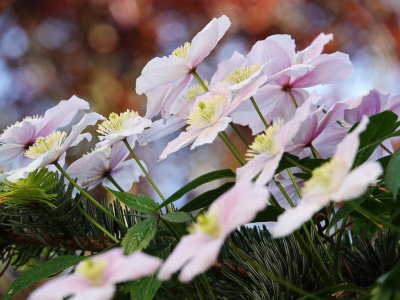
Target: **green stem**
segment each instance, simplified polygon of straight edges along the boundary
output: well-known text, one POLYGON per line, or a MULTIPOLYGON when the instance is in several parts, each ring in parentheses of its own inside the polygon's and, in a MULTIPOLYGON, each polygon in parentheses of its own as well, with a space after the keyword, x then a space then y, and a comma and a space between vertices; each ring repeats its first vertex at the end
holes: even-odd
POLYGON ((311 144, 308 146, 312 152, 312 154, 313 154, 315 158, 322 158, 322 157, 312 144, 311 144))
POLYGON ((230 124, 231 127, 238 136, 243 143, 244 145, 249 146, 249 142, 246 139, 242 134, 235 124, 232 121, 230 124))
POLYGON ((293 94, 291 90, 291 88, 287 88, 286 91, 289 95, 290 98, 292 102, 296 108, 297 110, 298 106, 298 105, 293 94))
POLYGON ((216 300, 217 299, 207 278, 205 274, 201 274, 200 277, 200 279, 207 292, 212 300, 216 300))
POLYGON ((199 84, 203 89, 206 92, 210 91, 209 90, 205 83, 204 82, 200 77, 196 71, 197 70, 193 70, 191 73, 194 78, 196 79, 199 84))
POLYGON ((124 192, 124 191, 115 180, 111 175, 108 175, 106 176, 108 180, 112 183, 113 183, 113 184, 120 192, 124 192))
POLYGON ((338 235, 336 239, 336 243, 334 253, 334 271, 335 269, 340 278, 341 276, 341 272, 339 266, 339 256, 341 244, 342 237, 344 233, 347 223, 348 217, 346 216, 342 221, 341 227, 340 227, 338 235))
MULTIPOLYGON (((150 183, 161 199, 162 199, 163 203, 166 199, 156 185, 147 171, 142 164, 139 159, 130 146, 126 139, 122 140, 129 151, 132 157, 136 162, 142 171, 145 175, 147 179, 150 183)), ((167 208, 170 212, 171 209, 168 205, 167 208)))
POLYGON ((224 136, 223 136, 221 132, 219 133, 218 134, 219 137, 225 145, 226 147, 240 165, 243 166, 244 164, 240 157, 239 157, 231 146, 228 141, 226 141, 224 136))
POLYGON ((307 173, 311 173, 312 171, 306 167, 300 164, 286 155, 284 155, 283 158, 284 159, 295 166, 299 167, 301 169, 305 172, 307 173))
POLYGON ((259 108, 254 98, 255 97, 250 97, 250 100, 256 111, 264 125, 266 129, 269 127, 269 126, 262 114, 262 113, 259 108))
POLYGON ((125 230, 129 229, 128 228, 124 223, 111 213, 97 201, 91 196, 74 181, 63 169, 59 164, 58 162, 53 163, 56 167, 69 182, 83 195, 94 204, 107 215, 110 217, 125 230))
POLYGON ((204 292, 201 287, 201 283, 197 278, 193 280, 195 281, 194 282, 196 290, 200 300, 206 300, 206 296, 205 296, 204 292))
POLYGON ((241 151, 229 136, 225 131, 221 132, 221 134, 225 137, 226 141, 230 144, 240 158, 241 158, 245 163, 246 159, 244 155, 241 151))
POLYGON ((115 242, 117 243, 121 242, 119 240, 115 238, 112 234, 103 227, 88 214, 78 205, 76 205, 76 207, 80 212, 83 216, 84 216, 95 226, 111 239, 115 242))

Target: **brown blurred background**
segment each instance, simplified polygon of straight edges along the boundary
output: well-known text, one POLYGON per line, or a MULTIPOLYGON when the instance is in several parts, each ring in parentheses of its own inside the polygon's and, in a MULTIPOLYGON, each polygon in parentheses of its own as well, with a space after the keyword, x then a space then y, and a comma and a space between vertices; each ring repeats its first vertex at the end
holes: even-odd
MULTIPOLYGON (((399 78, 400 34, 400 0, 348 0, 344 1, 294 0, 195 0, 18 0, 14 1, 0 0, 0 129, 28 115, 39 114, 62 99, 67 99, 74 94, 89 101, 93 110, 106 115, 112 111, 118 112, 130 108, 145 112, 146 98, 135 94, 135 81, 147 61, 155 56, 167 55, 178 46, 191 39, 211 18, 225 14, 232 20, 232 26, 218 47, 200 68, 200 73, 206 78, 212 74, 218 62, 230 56, 234 50, 245 53, 254 42, 271 34, 284 33, 292 35, 297 41, 298 49, 304 48, 319 32, 334 33, 335 40, 326 47, 327 52, 342 51, 350 54, 355 68, 353 77, 333 88, 329 86, 319 88, 320 92, 333 99, 362 95, 372 88, 395 92, 400 91, 399 78)), ((139 150, 140 156, 151 166, 151 172, 165 194, 169 195, 190 179, 211 170, 234 164, 226 155, 222 145, 203 146, 192 152, 183 150, 171 156, 167 161, 156 165, 157 157, 171 137, 139 150)), ((145 182, 138 188, 144 193, 154 193, 145 182)))

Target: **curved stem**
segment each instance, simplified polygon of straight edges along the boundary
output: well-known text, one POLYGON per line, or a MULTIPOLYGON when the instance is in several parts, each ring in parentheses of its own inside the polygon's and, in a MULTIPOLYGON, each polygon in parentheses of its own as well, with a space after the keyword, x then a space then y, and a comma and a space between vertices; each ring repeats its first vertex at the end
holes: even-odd
POLYGON ((311 144, 308 146, 312 152, 312 154, 313 154, 315 158, 322 158, 322 157, 312 144, 311 144))
POLYGON ((218 133, 219 138, 220 138, 225 145, 226 147, 229 151, 234 157, 238 163, 242 166, 244 165, 244 163, 241 159, 236 153, 235 151, 231 146, 228 141, 226 141, 224 136, 220 133, 218 133))
POLYGON ((243 143, 244 145, 249 146, 249 143, 237 127, 232 121, 230 124, 231 127, 238 136, 243 143))
POLYGON ((221 134, 224 135, 224 136, 226 140, 232 147, 236 152, 238 155, 242 160, 244 163, 246 160, 246 159, 244 155, 225 131, 221 132, 221 134))
POLYGON ((53 163, 56 167, 67 180, 83 195, 94 204, 107 215, 110 217, 125 230, 127 230, 128 229, 126 225, 103 206, 91 196, 74 181, 63 169, 58 162, 53 163))
POLYGON ((286 91, 289 95, 290 98, 292 102, 296 108, 297 110, 298 106, 298 105, 293 94, 291 90, 291 88, 287 88, 286 91))
POLYGON ((108 175, 106 176, 109 181, 121 192, 125 192, 115 180, 111 175, 108 175))
POLYGON ((209 90, 205 83, 204 82, 200 77, 196 71, 195 68, 191 73, 192 75, 203 89, 206 92, 210 91, 209 90))
POLYGON ((254 98, 255 97, 250 97, 250 100, 257 113, 259 116, 265 127, 266 128, 270 127, 269 126, 262 114, 262 113, 259 108, 254 98))

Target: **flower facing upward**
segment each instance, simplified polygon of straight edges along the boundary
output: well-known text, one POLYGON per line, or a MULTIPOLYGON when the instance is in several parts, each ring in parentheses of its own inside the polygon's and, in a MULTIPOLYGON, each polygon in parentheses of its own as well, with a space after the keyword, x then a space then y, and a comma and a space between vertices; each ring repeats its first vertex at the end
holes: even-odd
POLYGON ((206 102, 201 101, 197 103, 197 109, 188 116, 187 124, 189 125, 187 129, 200 129, 217 123, 222 114, 225 107, 228 103, 229 100, 227 96, 223 94, 219 94, 212 97, 206 102))
POLYGON ((299 203, 295 208, 291 208, 278 217, 278 221, 271 230, 273 237, 281 237, 290 234, 311 218, 313 214, 317 212, 331 201, 336 202, 353 199, 362 195, 370 184, 374 182, 382 172, 380 164, 376 162, 367 162, 351 170, 357 151, 359 144, 359 134, 366 129, 368 118, 364 117, 358 126, 343 139, 338 145, 335 153, 330 161, 313 170, 311 179, 305 182, 302 191, 302 198, 299 203))
POLYGON ((183 237, 170 255, 161 267, 158 277, 162 280, 167 280, 177 271, 181 269, 178 279, 184 282, 190 281, 195 276, 207 270, 216 260, 220 249, 223 244, 226 237, 234 230, 238 227, 252 221, 258 212, 266 207, 269 193, 266 187, 257 185, 249 181, 247 182, 243 181, 235 184, 235 186, 212 203, 207 212, 198 216, 195 223, 188 228, 190 234, 183 237))
POLYGON ((151 120, 141 117, 136 111, 128 110, 124 112, 119 114, 113 113, 110 114, 108 119, 99 124, 97 132, 100 134, 99 139, 102 141, 96 145, 99 148, 106 148, 121 140, 128 139, 130 144, 135 142, 137 138, 137 135, 141 134, 145 130, 143 129, 149 128, 152 124, 151 120))
POLYGON ((141 252, 137 252, 128 256, 124 256, 122 248, 115 248, 108 251, 89 258, 79 263, 74 274, 56 278, 47 282, 34 291, 27 300, 57 300, 70 295, 75 295, 70 299, 88 299, 105 300, 112 299, 116 289, 115 285, 120 282, 131 280, 135 280, 155 273, 161 264, 161 260, 141 252))

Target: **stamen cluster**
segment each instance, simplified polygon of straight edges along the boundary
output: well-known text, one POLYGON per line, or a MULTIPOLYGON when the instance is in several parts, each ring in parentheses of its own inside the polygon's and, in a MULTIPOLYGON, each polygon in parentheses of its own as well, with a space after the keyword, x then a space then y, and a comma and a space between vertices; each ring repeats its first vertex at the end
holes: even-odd
POLYGON ((56 151, 60 150, 67 135, 67 133, 63 131, 62 132, 58 131, 57 131, 45 137, 38 137, 33 145, 29 147, 29 149, 25 152, 25 156, 30 158, 35 159, 51 151, 56 151))
POLYGON ((107 135, 115 133, 119 133, 126 129, 125 127, 127 123, 128 120, 131 119, 135 118, 139 115, 136 111, 130 110, 128 108, 128 110, 124 112, 119 114, 115 113, 111 113, 108 120, 102 122, 98 127, 98 128, 97 132, 101 134, 102 135, 107 135))
POLYGON ((260 65, 251 65, 243 68, 236 69, 231 72, 230 75, 225 78, 225 82, 226 81, 232 84, 237 84, 244 81, 249 78, 260 69, 260 65))

